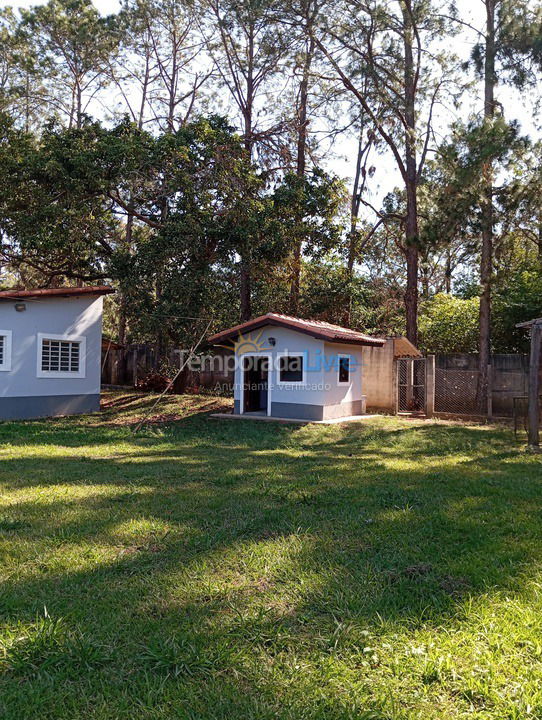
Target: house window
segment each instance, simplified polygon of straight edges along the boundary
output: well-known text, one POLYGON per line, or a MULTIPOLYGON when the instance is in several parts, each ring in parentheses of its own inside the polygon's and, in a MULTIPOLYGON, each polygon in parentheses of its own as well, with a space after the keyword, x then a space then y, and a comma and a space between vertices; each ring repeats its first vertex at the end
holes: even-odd
POLYGON ((7 330, 0 330, 0 371, 7 371, 11 370, 11 354, 12 332, 7 330))
POLYGON ((43 372, 79 372, 80 346, 80 342, 65 341, 44 339, 42 343, 42 366, 41 368, 43 372))
POLYGON ((80 337, 38 334, 38 377, 77 378, 85 377, 85 338, 80 337))
POLYGON ((349 384, 350 380, 350 356, 339 356, 338 375, 338 384, 349 384))
POLYGON ((304 378, 304 355, 283 355, 279 357, 279 383, 302 383, 304 378))

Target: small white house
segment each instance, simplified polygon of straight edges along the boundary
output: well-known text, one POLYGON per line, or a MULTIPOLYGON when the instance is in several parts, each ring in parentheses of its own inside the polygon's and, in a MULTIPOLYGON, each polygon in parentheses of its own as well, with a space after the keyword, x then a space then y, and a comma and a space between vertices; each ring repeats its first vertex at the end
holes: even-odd
POLYGON ((84 413, 98 410, 100 399, 100 369, 103 296, 115 291, 108 287, 84 287, 32 290, 0 291, 0 420, 33 418, 84 413))
POLYGON ((253 415, 264 415, 272 417, 318 421, 362 414, 366 411, 363 382, 364 348, 381 348, 386 344, 385 340, 325 322, 304 320, 274 313, 270 313, 214 335, 208 339, 212 345, 233 348, 235 355, 234 414, 253 415))

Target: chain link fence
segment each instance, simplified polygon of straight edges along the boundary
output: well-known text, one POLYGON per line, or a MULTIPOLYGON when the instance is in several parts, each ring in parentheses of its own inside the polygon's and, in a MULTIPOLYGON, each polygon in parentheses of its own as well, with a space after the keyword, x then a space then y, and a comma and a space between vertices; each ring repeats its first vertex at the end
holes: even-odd
POLYGON ((398 407, 398 412, 420 412, 425 410, 425 404, 426 362, 425 358, 417 358, 413 359, 398 359, 397 371, 398 407))
POLYGON ((518 354, 494 354, 491 359, 491 365, 488 371, 488 388, 484 391, 480 386, 480 374, 477 354, 436 355, 435 372, 435 413, 486 416, 490 407, 493 417, 514 417, 523 400, 527 397, 528 379, 528 356, 518 354))
POLYGON ((426 412, 446 415, 506 418, 518 417, 524 410, 527 398, 529 361, 527 355, 499 354, 493 355, 487 371, 487 386, 482 387, 482 381, 477 354, 449 354, 435 356, 434 363, 432 358, 397 359, 397 411, 402 412, 426 412), (430 398, 429 405, 426 409, 426 398, 430 398))
POLYGON ((469 415, 480 414, 480 406, 478 401, 479 371, 450 369, 435 367, 435 412, 462 415, 469 415))

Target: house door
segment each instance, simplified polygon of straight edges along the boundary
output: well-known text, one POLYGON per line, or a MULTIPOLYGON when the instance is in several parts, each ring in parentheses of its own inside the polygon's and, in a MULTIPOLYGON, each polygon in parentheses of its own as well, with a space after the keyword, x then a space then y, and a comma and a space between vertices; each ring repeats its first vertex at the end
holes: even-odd
POLYGON ((269 358, 261 356, 249 356, 244 358, 243 404, 243 413, 256 412, 267 415, 269 386, 268 388, 269 366, 269 358))

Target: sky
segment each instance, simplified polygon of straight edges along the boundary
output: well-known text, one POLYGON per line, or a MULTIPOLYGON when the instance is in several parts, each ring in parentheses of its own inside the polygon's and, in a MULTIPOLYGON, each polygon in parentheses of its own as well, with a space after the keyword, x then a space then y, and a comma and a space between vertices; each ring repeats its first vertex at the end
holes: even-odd
MULTIPOLYGON (((503 104, 507 119, 519 121, 522 133, 537 137, 541 135, 534 109, 533 102, 540 92, 521 95, 515 91, 502 87, 497 90, 497 96, 503 104)), ((378 204, 385 194, 401 183, 393 158, 389 152, 373 159, 376 171, 368 190, 370 201, 378 204)), ((332 152, 324 160, 325 167, 350 183, 354 168, 353 164, 357 151, 355 138, 345 138, 335 144, 332 152)), ((437 133, 443 136, 451 121, 462 118, 466 119, 471 113, 479 113, 483 105, 481 93, 483 87, 479 82, 462 107, 457 111, 450 108, 441 109, 435 124, 437 133)), ((477 27, 483 27, 485 12, 482 0, 455 0, 459 17, 477 27)), ((475 34, 468 29, 453 38, 450 49, 463 59, 467 59, 476 39, 475 34)), ((96 7, 103 14, 111 14, 118 11, 120 4, 117 0, 93 0, 96 7)), ((40 4, 39 0, 0 0, 0 6, 27 7, 40 4)))

